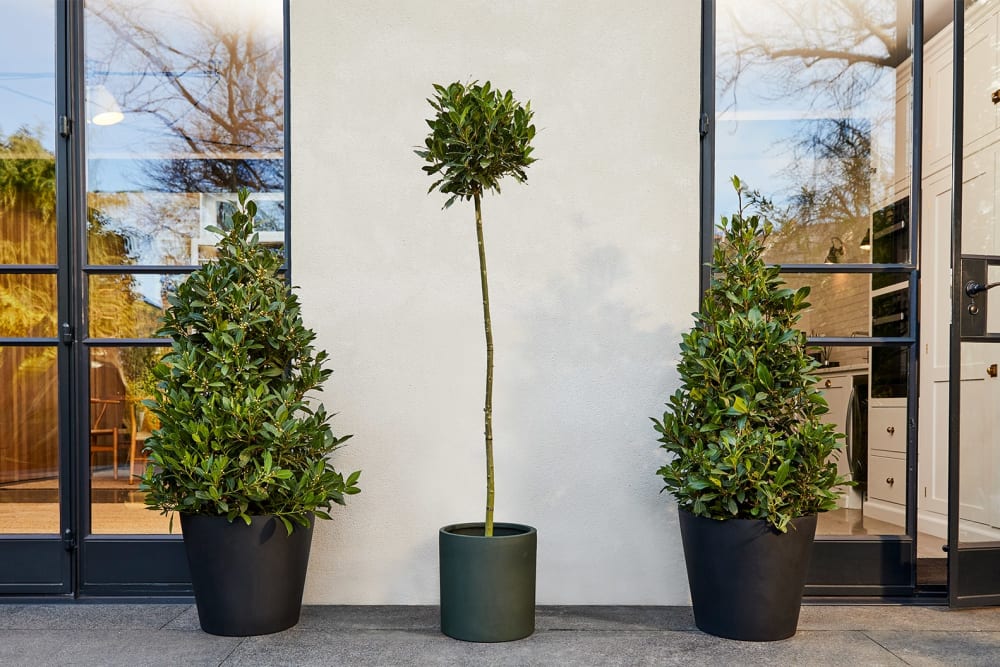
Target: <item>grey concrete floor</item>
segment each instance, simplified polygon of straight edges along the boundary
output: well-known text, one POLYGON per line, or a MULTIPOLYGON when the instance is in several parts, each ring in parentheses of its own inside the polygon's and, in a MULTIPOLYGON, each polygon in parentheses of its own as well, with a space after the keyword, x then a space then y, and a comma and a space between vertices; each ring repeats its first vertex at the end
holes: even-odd
POLYGON ((720 639, 697 631, 689 607, 538 607, 535 635, 524 640, 502 644, 470 644, 447 638, 439 633, 437 608, 420 606, 305 606, 299 626, 284 632, 260 637, 230 638, 207 635, 199 629, 196 609, 188 604, 0 604, 0 665, 420 665, 1000 665, 1000 609, 952 611, 944 607, 876 605, 803 606, 797 636, 780 642, 749 643, 720 639))

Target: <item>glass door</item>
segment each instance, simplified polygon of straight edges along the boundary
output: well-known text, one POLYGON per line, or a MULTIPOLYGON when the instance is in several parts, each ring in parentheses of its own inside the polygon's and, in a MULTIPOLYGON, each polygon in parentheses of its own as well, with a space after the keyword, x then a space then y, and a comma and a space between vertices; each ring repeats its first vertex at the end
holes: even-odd
POLYGON ((56 128, 57 91, 56 48, 57 17, 55 4, 16 0, 2 0, 0 30, 0 435, 0 594, 64 593, 69 591, 70 553, 61 536, 71 526, 65 505, 60 502, 68 492, 65 448, 60 446, 69 395, 64 381, 69 367, 69 349, 60 343, 60 324, 67 315, 63 295, 66 248, 64 240, 65 209, 57 192, 57 155, 64 154, 64 144, 56 128))
POLYGON ((170 519, 146 508, 138 480, 147 466, 143 444, 158 424, 143 404, 153 389, 151 370, 169 342, 155 337, 157 322, 179 281, 213 255, 217 237, 207 228, 226 225, 237 190, 247 186, 258 205, 260 238, 278 249, 285 248, 285 3, 281 0, 245 0, 234 13, 232 5, 200 2, 152 3, 145 0, 0 0, 0 197, 0 564, 0 594, 147 595, 188 593, 189 579, 180 534, 170 534, 170 519))
POLYGON ((208 227, 225 227, 238 189, 247 187, 258 204, 261 240, 282 248, 285 242, 284 155, 284 29, 282 0, 250 0, 234 5, 187 0, 173 3, 151 3, 146 0, 86 0, 83 4, 84 184, 86 219, 79 229, 80 266, 76 276, 81 299, 76 367, 82 391, 77 400, 83 419, 76 437, 87 444, 87 456, 78 470, 82 504, 80 588, 82 592, 186 589, 188 575, 179 534, 170 534, 170 518, 146 509, 138 481, 146 465, 142 444, 158 424, 143 404, 153 389, 152 369, 168 342, 154 337, 158 321, 178 283, 214 253, 216 237, 208 227))
POLYGON ((909 27, 922 16, 923 3, 893 0, 704 0, 706 38, 702 128, 706 162, 715 169, 705 175, 703 235, 704 266, 710 262, 716 222, 736 209, 735 193, 726 184, 734 174, 769 200, 768 215, 775 227, 764 258, 779 267, 789 287, 810 286, 810 306, 797 325, 806 332, 816 361, 818 386, 831 406, 824 418, 847 437, 836 458, 838 470, 854 484, 838 489, 837 508, 820 516, 807 587, 810 595, 908 595, 914 592, 918 534, 915 516, 917 292, 920 160, 915 158, 919 130, 922 56, 909 27))
POLYGON ((994 290, 1000 283, 1000 188, 997 177, 1000 157, 1000 92, 995 75, 1000 65, 1000 0, 960 1, 956 2, 954 78, 955 90, 955 112, 954 155, 962 157, 955 164, 955 193, 952 242, 953 266, 950 394, 949 479, 949 595, 952 606, 979 606, 1000 604, 1000 382, 1000 290, 994 290))

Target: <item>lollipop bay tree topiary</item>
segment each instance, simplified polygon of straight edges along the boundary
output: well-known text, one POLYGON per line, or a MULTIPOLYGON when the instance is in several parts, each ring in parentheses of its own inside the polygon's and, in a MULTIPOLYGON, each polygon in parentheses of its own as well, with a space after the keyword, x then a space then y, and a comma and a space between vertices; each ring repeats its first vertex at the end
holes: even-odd
MULTIPOLYGON (((721 236, 713 252, 712 280, 692 329, 682 336, 679 370, 681 385, 669 399, 662 420, 653 419, 662 446, 672 457, 657 471, 679 506, 690 583, 699 627, 722 636, 747 639, 777 639, 794 633, 817 512, 836 509, 835 487, 842 484, 833 455, 839 446, 834 426, 821 421, 828 408, 813 373, 818 364, 808 353, 805 334, 794 327, 808 305, 808 286, 793 290, 784 286, 779 267, 767 265, 762 256, 773 224, 758 212, 751 214, 745 200, 761 201, 734 176, 733 181, 739 200, 739 211, 719 226, 721 236), (766 550, 764 558, 778 565, 777 580, 791 588, 795 614, 778 629, 757 627, 736 629, 731 616, 742 608, 728 593, 775 585, 759 575, 748 576, 741 566, 757 567, 750 556, 731 543, 710 548, 711 554, 693 554, 695 545, 706 545, 695 529, 731 533, 740 525, 771 542, 806 541, 790 564, 766 550), (714 583, 704 584, 695 572, 707 565, 714 583), (738 562, 710 567, 727 557, 738 562)), ((752 623, 772 619, 779 625, 782 615, 754 607, 747 611, 752 623)))
POLYGON ((486 343, 486 379, 484 421, 487 479, 485 525, 485 536, 492 536, 495 488, 493 454, 492 407, 494 353, 481 203, 483 194, 488 191, 500 192, 500 179, 509 175, 522 184, 527 179, 525 170, 534 160, 530 143, 536 133, 529 101, 523 107, 514 99, 511 90, 504 93, 491 88, 490 81, 481 86, 474 82, 466 85, 456 81, 447 87, 435 85, 436 98, 428 101, 437 113, 435 118, 426 120, 432 131, 425 140, 425 148, 415 152, 428 163, 422 170, 438 179, 429 187, 428 193, 436 189, 449 196, 444 205, 448 209, 457 199, 472 200, 474 205, 486 343))
POLYGON ((329 519, 328 509, 358 491, 359 471, 345 477, 333 467, 328 456, 351 436, 334 436, 325 407, 309 400, 333 371, 323 368, 328 354, 312 349, 315 333, 303 324, 298 298, 281 274, 283 257, 260 243, 254 228, 255 204, 242 189, 229 229, 209 228, 221 235, 216 258, 199 268, 179 285, 156 335, 172 338, 172 348, 153 369, 157 390, 147 404, 161 426, 146 440, 150 463, 141 482, 149 509, 179 513, 203 629, 214 634, 260 634, 279 630, 297 623, 314 516, 329 519), (270 584, 282 590, 292 585, 291 602, 281 603, 279 593, 265 592, 270 584), (252 564, 263 557, 263 570, 252 576, 252 564), (209 600, 220 595, 231 603, 226 605, 209 600), (228 584, 236 590, 218 590, 228 584), (255 585, 245 585, 251 575, 255 585))
MULTIPOLYGON (((536 133, 530 101, 522 106, 509 90, 503 93, 488 82, 481 85, 474 81, 467 84, 456 82, 446 86, 434 85, 435 96, 428 100, 435 113, 427 122, 431 130, 422 147, 414 152, 428 163, 422 170, 436 179, 427 192, 437 190, 448 196, 443 208, 447 208, 459 200, 472 201, 474 206, 486 348, 486 366, 484 424, 486 463, 486 518, 480 529, 473 523, 444 527, 440 533, 442 580, 442 628, 446 634, 471 641, 498 641, 531 635, 534 625, 534 529, 516 524, 494 524, 494 500, 495 496, 492 411, 494 355, 482 213, 482 197, 488 191, 500 194, 500 182, 506 175, 521 183, 526 181, 526 168, 533 163, 531 142, 536 133), (531 541, 530 562, 530 603, 528 598, 528 573, 520 574, 522 586, 514 582, 516 577, 480 567, 478 581, 449 575, 451 558, 448 543, 468 543, 473 533, 488 538, 504 535, 502 542, 510 543, 513 535, 531 541), (465 590, 482 593, 482 600, 469 606, 458 604, 465 590), (505 611, 501 600, 512 596, 512 591, 521 591, 515 604, 505 611)), ((481 547, 485 553, 502 547, 495 544, 481 547)))

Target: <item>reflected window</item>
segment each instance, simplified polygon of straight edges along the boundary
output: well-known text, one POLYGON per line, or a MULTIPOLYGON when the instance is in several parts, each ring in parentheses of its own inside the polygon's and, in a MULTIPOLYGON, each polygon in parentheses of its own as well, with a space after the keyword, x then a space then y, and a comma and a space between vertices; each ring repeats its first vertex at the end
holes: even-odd
POLYGON ((886 261, 871 256, 872 213, 908 195, 909 172, 905 138, 909 111, 904 102, 910 85, 905 31, 899 28, 896 0, 720 0, 717 5, 716 58, 717 62, 715 160, 716 215, 730 215, 738 206, 728 179, 735 174, 773 201, 772 219, 775 224, 767 259, 777 264, 862 263, 886 261))
POLYGON ((797 325, 811 337, 816 376, 830 409, 823 419, 845 435, 843 449, 836 455, 839 472, 855 482, 853 487, 838 489, 838 509, 822 514, 818 531, 820 535, 898 535, 906 532, 907 422, 913 400, 908 394, 914 350, 909 338, 915 334, 911 288, 913 279, 910 213, 912 62, 906 40, 910 3, 893 0, 717 0, 715 47, 715 182, 714 221, 737 210, 739 202, 728 180, 735 174, 753 191, 749 199, 774 225, 764 259, 785 268, 782 277, 791 288, 810 287, 809 305, 797 325), (904 270, 884 270, 886 265, 903 265, 904 270))
POLYGON ((86 0, 85 5, 85 47, 87 234, 85 274, 87 334, 91 338, 89 383, 91 527, 94 533, 165 533, 170 519, 145 509, 138 481, 147 465, 143 443, 157 427, 156 418, 143 403, 153 392, 152 368, 165 350, 150 344, 170 297, 192 269, 215 257, 219 230, 229 227, 238 190, 246 187, 257 204, 259 238, 280 253, 285 249, 285 144, 284 11, 282 0, 183 0, 168 3, 145 0, 86 0))
POLYGON ((143 0, 91 0, 86 3, 87 179, 91 226, 88 247, 90 264, 197 265, 206 255, 206 220, 213 224, 226 212, 222 204, 245 186, 261 202, 269 232, 284 238, 284 66, 282 1, 278 0, 154 3, 143 0), (97 237, 119 236, 118 246, 97 237))

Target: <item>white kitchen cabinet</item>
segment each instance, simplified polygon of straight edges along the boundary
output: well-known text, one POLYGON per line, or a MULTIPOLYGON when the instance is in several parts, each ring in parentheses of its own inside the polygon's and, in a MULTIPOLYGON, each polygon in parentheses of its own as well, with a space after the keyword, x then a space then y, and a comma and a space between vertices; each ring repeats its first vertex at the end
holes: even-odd
POLYGON ((997 141, 994 134, 1000 125, 1000 50, 998 46, 998 24, 997 3, 984 3, 980 11, 968 10, 966 18, 964 89, 964 116, 963 139, 967 155, 997 141))
MULTIPOLYGON (((824 369, 817 372, 820 377, 817 387, 827 401, 829 410, 821 419, 826 423, 833 424, 837 432, 846 436, 841 442, 842 446, 832 457, 837 461, 838 474, 852 479, 850 446, 864 446, 859 442, 849 442, 851 407, 855 376, 865 373, 866 368, 853 366, 849 368, 824 369)), ((856 487, 837 487, 835 491, 839 494, 838 505, 844 508, 858 509, 862 507, 862 494, 856 487)))

